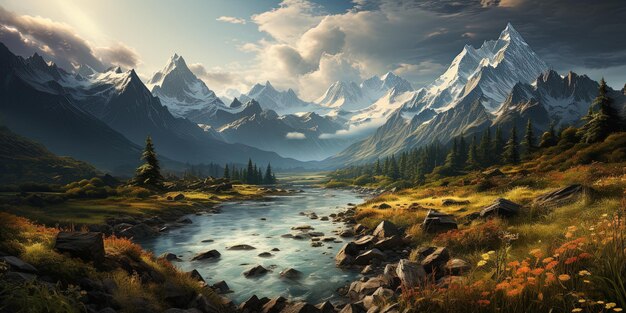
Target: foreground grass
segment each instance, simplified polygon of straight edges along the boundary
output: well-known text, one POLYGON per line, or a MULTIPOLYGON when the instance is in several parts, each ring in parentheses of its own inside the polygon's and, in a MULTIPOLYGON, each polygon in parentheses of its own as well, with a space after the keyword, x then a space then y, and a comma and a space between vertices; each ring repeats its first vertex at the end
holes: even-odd
POLYGON ((83 312, 85 308, 80 300, 87 293, 78 287, 78 280, 86 278, 96 281, 111 280, 116 287, 112 294, 115 305, 119 307, 121 312, 159 312, 169 307, 163 298, 165 285, 180 290, 188 290, 205 296, 215 304, 216 308, 221 308, 220 299, 208 288, 204 288, 188 274, 180 271, 169 262, 155 257, 127 239, 111 237, 105 239, 105 248, 107 260, 104 269, 96 269, 92 264, 58 253, 53 249, 54 239, 59 229, 37 225, 24 218, 5 213, 0 213, 0 251, 15 255, 36 267, 41 275, 45 275, 58 283, 52 286, 36 282, 12 283, 1 280, 7 268, 0 263, 0 292, 2 296, 0 307, 11 312, 83 312), (140 278, 136 272, 117 265, 120 262, 128 264, 128 260, 145 271, 158 273, 163 281, 157 282, 140 278))
POLYGON ((371 228, 382 220, 389 220, 404 228, 415 249, 424 246, 448 246, 453 257, 468 260, 474 268, 460 280, 446 287, 427 281, 419 288, 403 291, 402 304, 409 312, 619 312, 626 306, 625 278, 626 274, 626 199, 626 176, 623 163, 613 164, 597 163, 541 173, 524 172, 524 164, 516 167, 510 166, 502 169, 506 176, 482 179, 479 173, 470 173, 464 176, 431 181, 427 185, 381 195, 359 206, 355 219, 371 228), (534 206, 533 199, 540 195, 571 184, 582 184, 596 190, 592 196, 584 196, 576 201, 548 208, 534 206), (521 212, 515 218, 470 221, 465 217, 479 211, 500 196, 523 205, 521 212), (437 235, 423 233, 420 226, 427 212, 431 208, 454 215, 459 223, 460 229, 437 235), (446 199, 467 203, 443 205, 446 199))

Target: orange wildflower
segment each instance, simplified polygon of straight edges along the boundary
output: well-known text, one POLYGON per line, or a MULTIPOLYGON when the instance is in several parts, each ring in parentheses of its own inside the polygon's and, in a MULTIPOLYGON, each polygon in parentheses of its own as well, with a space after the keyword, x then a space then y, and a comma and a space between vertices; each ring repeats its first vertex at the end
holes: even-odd
POLYGON ((546 264, 551 262, 554 261, 554 258, 550 257, 546 257, 548 258, 544 258, 542 261, 542 263, 546 264))
POLYGON ((554 268, 558 265, 558 261, 553 261, 549 263, 544 267, 548 270, 550 270, 554 268))
POLYGON ((580 256, 577 256, 581 259, 585 259, 592 258, 593 256, 593 255, 589 253, 584 252, 578 255, 580 256))
POLYGON ((520 266, 520 262, 518 261, 511 261, 513 262, 509 262, 508 265, 510 267, 516 267, 520 266))
POLYGON ((517 269, 517 273, 518 275, 522 275, 530 272, 531 271, 529 267, 528 266, 524 266, 517 269))
POLYGON ((490 304, 490 300, 484 299, 480 299, 482 300, 478 300, 477 302, 479 306, 488 306, 490 304))
POLYGON ((562 274, 558 276, 558 279, 561 281, 567 281, 571 279, 570 275, 566 274, 562 274))
POLYGON ((531 273, 536 276, 537 276, 541 275, 544 271, 544 269, 542 268, 536 268, 531 271, 531 273))

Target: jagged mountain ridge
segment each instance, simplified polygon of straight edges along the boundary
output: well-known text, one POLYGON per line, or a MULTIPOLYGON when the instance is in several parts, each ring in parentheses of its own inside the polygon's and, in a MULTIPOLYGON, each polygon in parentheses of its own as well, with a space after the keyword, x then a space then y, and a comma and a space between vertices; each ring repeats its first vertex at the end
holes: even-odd
POLYGON ((174 117, 157 97, 153 96, 133 70, 124 72, 119 68, 113 68, 104 73, 95 74, 86 79, 79 74, 71 74, 65 71, 57 71, 55 66, 49 65, 47 70, 37 61, 37 67, 27 65, 23 59, 15 56, 3 46, 8 55, 6 63, 13 65, 7 71, 19 72, 22 84, 6 91, 5 98, 41 97, 62 105, 49 103, 49 107, 59 110, 61 106, 66 112, 58 114, 63 117, 63 125, 56 125, 56 121, 40 115, 40 120, 28 118, 29 113, 42 111, 43 101, 30 100, 31 107, 24 111, 25 106, 3 108, 3 115, 11 116, 9 126, 21 134, 41 142, 50 147, 52 151, 74 156, 80 159, 90 161, 99 166, 114 163, 126 155, 131 156, 133 166, 138 162, 139 146, 143 145, 146 136, 150 135, 157 146, 157 152, 176 161, 194 163, 215 162, 219 163, 234 162, 245 163, 250 156, 261 163, 271 162, 278 167, 298 167, 304 164, 296 160, 282 158, 273 152, 269 152, 239 144, 231 144, 221 141, 188 120, 174 117), (88 150, 71 139, 80 136, 89 136, 97 132, 90 129, 102 126, 112 140, 105 140, 103 135, 84 144, 98 148, 88 150), (98 146, 115 139, 129 144, 117 143, 110 145, 117 147, 116 154, 101 150, 98 146), (68 133, 74 128, 79 134, 49 137, 66 127, 68 133), (34 121, 44 126, 42 131, 34 131, 35 127, 30 126, 34 121), (54 72, 49 75, 38 75, 41 70, 54 72), (18 96, 12 91, 27 90, 18 96), (13 123, 17 121, 22 121, 17 125, 13 123), (59 150, 58 145, 65 147, 59 150), (58 72, 59 76, 53 75, 58 72))

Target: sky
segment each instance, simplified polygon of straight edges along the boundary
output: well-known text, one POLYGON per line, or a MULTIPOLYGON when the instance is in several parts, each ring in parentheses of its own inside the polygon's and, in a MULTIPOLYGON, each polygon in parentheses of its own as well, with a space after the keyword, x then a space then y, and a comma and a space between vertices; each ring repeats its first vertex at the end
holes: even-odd
POLYGON ((604 76, 611 87, 622 88, 626 82, 626 3, 622 0, 425 0, 190 0, 184 1, 163 0, 145 1, 110 0, 0 0, 0 40, 16 54, 28 56, 36 52, 67 70, 82 63, 101 70, 114 65, 135 69, 145 81, 163 67, 174 53, 182 55, 194 73, 219 95, 236 95, 235 89, 244 93, 255 83, 269 81, 279 89, 293 88, 304 100, 315 100, 336 80, 358 81, 391 71, 407 79, 417 88, 427 85, 443 72, 466 43, 478 48, 485 40, 496 39, 509 21, 536 52, 554 69, 563 74, 570 70, 598 79, 604 76))

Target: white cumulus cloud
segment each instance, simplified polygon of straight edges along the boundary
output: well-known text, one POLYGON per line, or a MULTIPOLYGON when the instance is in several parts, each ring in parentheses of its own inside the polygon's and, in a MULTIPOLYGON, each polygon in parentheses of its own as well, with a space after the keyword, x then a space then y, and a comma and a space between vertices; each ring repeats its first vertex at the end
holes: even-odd
POLYGON ((242 18, 240 18, 229 16, 221 16, 216 19, 218 21, 234 24, 246 24, 246 20, 242 18))
POLYGON ((298 132, 289 132, 286 134, 286 138, 288 139, 301 140, 306 139, 306 138, 305 134, 298 132))

